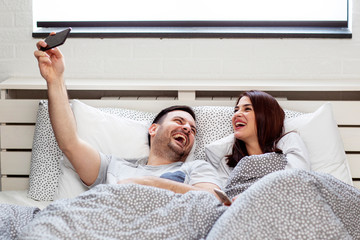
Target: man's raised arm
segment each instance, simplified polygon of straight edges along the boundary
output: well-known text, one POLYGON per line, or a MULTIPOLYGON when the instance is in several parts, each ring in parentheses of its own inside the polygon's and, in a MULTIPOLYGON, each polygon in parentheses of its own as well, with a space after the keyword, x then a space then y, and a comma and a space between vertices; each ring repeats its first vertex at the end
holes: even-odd
POLYGON ((100 168, 100 157, 98 152, 88 144, 80 139, 77 134, 75 119, 68 100, 67 90, 65 85, 64 76, 65 64, 63 55, 57 47, 44 52, 39 50, 41 46, 44 47, 47 45, 44 41, 40 41, 36 44, 38 50, 33 53, 37 59, 41 75, 47 81, 50 120, 53 128, 56 139, 60 148, 72 164, 82 180, 85 184, 90 185, 95 182, 100 168))

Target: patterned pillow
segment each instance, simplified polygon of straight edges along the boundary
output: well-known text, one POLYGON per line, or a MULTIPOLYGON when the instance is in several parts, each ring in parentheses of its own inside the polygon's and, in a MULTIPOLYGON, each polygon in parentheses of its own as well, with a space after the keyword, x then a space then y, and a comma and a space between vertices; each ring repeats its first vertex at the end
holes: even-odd
POLYGON ((304 113, 291 110, 284 109, 285 117, 285 119, 289 119, 297 117, 301 115, 306 114, 304 113))
MULTIPOLYGON (((58 187, 61 170, 59 163, 63 155, 62 151, 59 148, 52 129, 48 112, 48 104, 47 100, 41 100, 39 104, 35 129, 32 149, 31 166, 29 179, 30 183, 29 187, 28 196, 29 197, 35 200, 44 201, 49 201, 54 200, 54 195, 58 187)), ((99 108, 99 110, 118 116, 140 121, 147 121, 151 122, 156 114, 152 113, 120 108, 99 108)))
POLYGON ((53 200, 53 196, 58 184, 58 179, 60 172, 59 160, 62 155, 62 151, 59 148, 54 135, 50 122, 48 110, 48 102, 42 99, 39 104, 33 141, 30 172, 28 197, 29 197, 35 200, 46 201, 53 200))
POLYGON ((231 120, 233 113, 233 107, 221 106, 200 106, 196 107, 193 107, 196 117, 197 128, 196 143, 194 158, 200 160, 205 160, 205 145, 222 138, 232 133, 233 132, 231 120))

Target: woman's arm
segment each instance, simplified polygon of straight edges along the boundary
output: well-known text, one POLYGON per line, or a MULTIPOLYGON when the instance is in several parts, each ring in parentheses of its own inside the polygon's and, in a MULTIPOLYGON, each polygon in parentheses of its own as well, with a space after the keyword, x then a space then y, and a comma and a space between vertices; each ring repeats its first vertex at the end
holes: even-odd
POLYGON ((308 151, 305 145, 305 144, 301 138, 300 135, 295 132, 291 132, 287 134, 278 142, 277 147, 282 150, 286 157, 288 162, 285 168, 288 169, 299 169, 310 170, 311 168, 308 151))

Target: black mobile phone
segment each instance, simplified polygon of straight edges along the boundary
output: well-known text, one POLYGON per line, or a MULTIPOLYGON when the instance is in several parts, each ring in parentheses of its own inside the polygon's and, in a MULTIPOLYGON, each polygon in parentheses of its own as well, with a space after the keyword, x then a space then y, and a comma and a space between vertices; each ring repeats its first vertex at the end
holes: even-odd
POLYGON ((221 190, 214 188, 215 193, 218 195, 222 202, 226 205, 230 205, 232 204, 232 200, 226 195, 226 193, 221 190))
POLYGON ((51 35, 46 38, 45 41, 47 44, 47 46, 45 47, 41 47, 40 50, 42 51, 46 51, 50 49, 54 48, 63 44, 69 35, 71 28, 68 28, 64 30, 59 32, 54 35, 51 35))

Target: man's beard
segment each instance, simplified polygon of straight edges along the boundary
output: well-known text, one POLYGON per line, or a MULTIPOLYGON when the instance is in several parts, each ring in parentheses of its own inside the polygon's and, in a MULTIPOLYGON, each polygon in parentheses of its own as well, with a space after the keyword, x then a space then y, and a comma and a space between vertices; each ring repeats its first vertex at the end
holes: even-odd
POLYGON ((178 147, 173 145, 176 145, 172 142, 169 142, 167 145, 170 150, 171 150, 168 155, 169 155, 170 159, 174 161, 174 162, 179 161, 185 161, 188 155, 189 155, 189 151, 186 151, 186 150, 182 148, 181 149, 178 147), (172 157, 170 156, 171 154, 172 156, 172 157))
POLYGON ((182 148, 178 146, 170 139, 169 142, 165 142, 164 138, 159 137, 153 140, 152 146, 154 147, 156 145, 160 147, 155 150, 155 151, 157 155, 164 157, 169 160, 173 162, 177 162, 180 161, 184 162, 189 154, 191 149, 189 150, 182 148))

